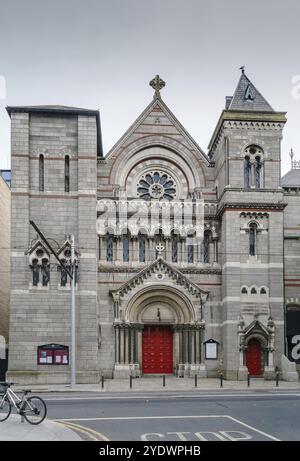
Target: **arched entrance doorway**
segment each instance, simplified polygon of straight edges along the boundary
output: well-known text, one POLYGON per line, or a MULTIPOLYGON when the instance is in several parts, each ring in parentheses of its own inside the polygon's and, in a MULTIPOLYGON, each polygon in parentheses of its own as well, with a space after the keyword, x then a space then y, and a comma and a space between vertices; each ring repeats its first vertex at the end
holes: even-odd
MULTIPOLYGON (((121 315, 122 319, 115 323, 116 357, 114 376, 123 377, 128 372, 136 377, 142 374, 170 374, 177 373, 181 376, 199 372, 204 370, 202 349, 203 335, 205 323, 196 319, 201 312, 201 300, 193 294, 189 297, 176 287, 151 284, 139 290, 127 300, 121 315)), ((123 308, 118 303, 118 309, 123 308)))
POLYGON ((248 343, 247 345, 246 358, 246 364, 249 372, 251 376, 261 376, 263 373, 263 354, 261 342, 256 338, 251 338, 248 343))

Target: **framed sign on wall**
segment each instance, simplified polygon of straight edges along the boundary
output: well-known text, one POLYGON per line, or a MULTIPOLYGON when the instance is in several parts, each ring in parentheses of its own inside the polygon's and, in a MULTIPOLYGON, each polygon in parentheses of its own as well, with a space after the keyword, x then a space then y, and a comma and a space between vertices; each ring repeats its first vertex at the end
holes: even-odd
POLYGON ((38 365, 69 365, 69 347, 64 345, 56 344, 47 344, 45 345, 38 346, 38 358, 37 356, 38 365))
POLYGON ((218 358, 218 347, 220 343, 212 338, 204 342, 205 350, 205 359, 214 359, 214 360, 218 358))

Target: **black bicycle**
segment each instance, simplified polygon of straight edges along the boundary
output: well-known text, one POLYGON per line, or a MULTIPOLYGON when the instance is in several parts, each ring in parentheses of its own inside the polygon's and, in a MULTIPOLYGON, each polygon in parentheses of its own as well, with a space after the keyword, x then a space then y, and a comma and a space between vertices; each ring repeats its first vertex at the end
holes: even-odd
POLYGON ((16 383, 0 382, 0 422, 4 421, 10 416, 12 408, 12 404, 16 409, 17 413, 22 417, 23 416, 28 423, 35 425, 40 424, 45 418, 47 414, 47 408, 44 400, 37 396, 33 396, 27 397, 31 390, 24 390, 22 398, 18 397, 18 395, 10 388, 16 383))

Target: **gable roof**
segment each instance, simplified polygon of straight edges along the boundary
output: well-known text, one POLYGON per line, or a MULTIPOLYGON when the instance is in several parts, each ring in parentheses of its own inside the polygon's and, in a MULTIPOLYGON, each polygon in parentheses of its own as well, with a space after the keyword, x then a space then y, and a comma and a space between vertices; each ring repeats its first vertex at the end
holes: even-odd
POLYGON ((291 170, 284 175, 281 179, 281 186, 284 187, 300 187, 300 169, 298 168, 292 168, 291 170))
POLYGON ((239 81, 233 96, 227 110, 259 111, 275 112, 271 105, 267 101, 257 89, 243 71, 242 72, 239 81))
POLYGON ((269 336, 270 332, 267 327, 263 325, 263 323, 256 319, 253 321, 244 329, 244 334, 248 336, 251 331, 260 331, 267 336, 269 336))
POLYGON ((161 112, 168 118, 170 122, 177 130, 187 141, 192 148, 199 152, 209 165, 210 161, 208 157, 192 137, 187 131, 168 107, 162 100, 160 95, 155 94, 153 99, 150 103, 140 115, 111 149, 108 153, 106 157, 107 159, 125 142, 129 139, 131 135, 135 134, 138 129, 146 120, 152 113, 156 113, 161 112))
POLYGON ((201 288, 193 282, 179 270, 173 267, 169 264, 160 256, 154 261, 145 268, 140 271, 124 283, 118 288, 110 291, 111 294, 118 294, 122 296, 132 289, 134 287, 141 284, 147 279, 152 276, 152 274, 158 271, 164 270, 176 283, 180 285, 187 290, 191 294, 196 296, 200 298, 201 304, 206 301, 209 293, 201 288), (202 295, 206 298, 203 300, 202 295))

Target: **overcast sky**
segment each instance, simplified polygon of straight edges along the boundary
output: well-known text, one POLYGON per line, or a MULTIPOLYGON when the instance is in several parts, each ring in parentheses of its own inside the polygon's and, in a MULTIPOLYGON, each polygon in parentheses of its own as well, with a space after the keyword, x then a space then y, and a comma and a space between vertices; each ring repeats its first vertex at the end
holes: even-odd
POLYGON ((149 86, 149 80, 159 73, 166 83, 161 95, 169 107, 205 152, 227 95, 232 95, 240 75, 239 67, 245 65, 247 75, 276 110, 287 111, 288 122, 285 128, 282 147, 283 173, 290 167, 289 151, 292 146, 300 160, 300 84, 298 92, 296 82, 300 75, 300 0, 286 0, 282 2, 265 0, 126 0, 0 0, 0 73, 6 80, 6 97, 0 100, 0 168, 10 168, 9 118, 5 110, 6 105, 63 104, 100 110, 105 154, 152 99, 153 91, 149 86))

